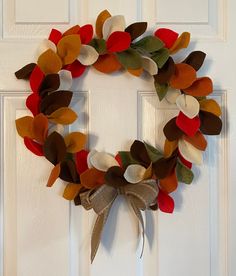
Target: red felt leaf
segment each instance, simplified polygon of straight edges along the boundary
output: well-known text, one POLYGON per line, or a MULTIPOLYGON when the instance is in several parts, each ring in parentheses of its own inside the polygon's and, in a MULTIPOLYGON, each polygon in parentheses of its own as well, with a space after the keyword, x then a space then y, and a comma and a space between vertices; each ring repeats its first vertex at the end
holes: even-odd
POLYGON ((160 189, 159 188, 159 192, 157 197, 157 201, 159 209, 163 212, 168 213, 173 213, 175 204, 173 198, 171 197, 165 192, 160 189))
POLYGON ((87 67, 83 65, 77 60, 76 59, 73 63, 65 66, 64 67, 63 69, 68 70, 71 72, 73 78, 80 77, 84 72, 86 68, 87 67))
POLYGON ((83 44, 87 44, 92 40, 93 36, 93 26, 91 24, 87 24, 87 25, 82 26, 79 31, 81 42, 83 44))
POLYGON ((27 108, 31 111, 34 116, 35 116, 40 113, 40 109, 39 109, 41 101, 41 99, 37 93, 34 93, 32 94, 27 97, 26 104, 27 108))
POLYGON ((58 30, 56 29, 52 29, 48 39, 54 43, 56 45, 57 45, 59 41, 62 37, 62 33, 58 30))
POLYGON ((38 92, 41 84, 45 76, 44 74, 38 65, 36 65, 30 76, 30 86, 32 91, 36 93, 38 92))
POLYGON ((115 157, 115 158, 118 163, 121 168, 122 166, 122 160, 120 154, 117 154, 115 157))
POLYGON ((38 156, 44 156, 43 149, 42 145, 39 144, 31 139, 27 137, 24 137, 24 143, 27 148, 28 149, 33 153, 38 156))
POLYGON ((88 170, 88 166, 87 161, 88 151, 84 150, 82 150, 76 153, 76 168, 79 175, 81 174, 87 170, 88 170))
POLYGON ((117 32, 113 32, 109 37, 106 44, 107 46, 107 50, 110 52, 121 52, 126 50, 130 47, 131 41, 131 37, 129 33, 120 31, 115 31, 117 32))
POLYGON ((184 165, 190 169, 192 168, 192 163, 187 160, 183 157, 179 151, 178 150, 178 155, 180 160, 184 165))
POLYGON ((200 118, 197 116, 192 119, 191 119, 185 115, 181 112, 180 112, 176 119, 176 125, 187 135, 191 137, 195 135, 198 130, 200 126, 200 118))
POLYGON ((176 40, 177 40, 179 34, 172 30, 165 28, 159 28, 161 29, 157 29, 155 33, 153 34, 164 42, 166 48, 171 48, 176 40))

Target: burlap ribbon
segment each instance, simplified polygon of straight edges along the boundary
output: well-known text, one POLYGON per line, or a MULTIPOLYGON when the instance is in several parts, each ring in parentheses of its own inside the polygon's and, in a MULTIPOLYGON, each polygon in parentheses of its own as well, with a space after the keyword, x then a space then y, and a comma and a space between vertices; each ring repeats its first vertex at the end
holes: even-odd
POLYGON ((80 195, 81 199, 81 203, 86 210, 92 209, 96 212, 98 216, 95 223, 92 234, 91 243, 91 264, 94 259, 99 246, 103 229, 108 217, 111 208, 113 203, 119 194, 124 195, 130 204, 142 227, 142 234, 143 240, 142 253, 144 246, 144 224, 141 212, 141 210, 145 210, 151 205, 152 205, 156 198, 158 193, 157 190, 157 183, 153 180, 149 180, 134 184, 129 184, 116 188, 112 186, 106 184, 102 186, 96 190, 91 190, 80 195))

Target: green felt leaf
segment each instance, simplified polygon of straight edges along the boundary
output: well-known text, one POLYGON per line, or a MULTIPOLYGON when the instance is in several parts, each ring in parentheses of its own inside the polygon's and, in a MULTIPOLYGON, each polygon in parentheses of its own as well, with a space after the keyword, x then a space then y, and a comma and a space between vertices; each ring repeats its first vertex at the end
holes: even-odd
POLYGON ((124 167, 126 167, 132 164, 137 164, 137 161, 133 159, 130 153, 131 152, 125 151, 119 151, 118 153, 121 159, 122 165, 124 167))
POLYGON ((124 68, 129 69, 137 69, 141 68, 142 64, 142 60, 140 55, 136 50, 129 48, 128 50, 118 53, 116 53, 117 57, 119 61, 123 66, 124 68))
POLYGON ((159 83, 155 81, 154 83, 157 95, 158 95, 160 101, 162 101, 166 95, 169 87, 168 84, 159 84, 159 83))
POLYGON ((193 182, 194 175, 192 171, 187 167, 182 164, 182 163, 178 161, 177 164, 176 168, 177 178, 179 182, 182 182, 186 184, 191 184, 192 180, 193 182))
POLYGON ((149 36, 142 38, 142 39, 135 43, 134 44, 135 47, 140 48, 150 53, 155 52, 159 50, 164 47, 164 43, 158 38, 154 36, 149 36))
POLYGON ((145 142, 144 143, 144 144, 146 148, 148 154, 150 158, 153 163, 162 158, 163 156, 163 154, 158 150, 156 148, 145 142))
POLYGON ((151 58, 157 63, 158 67, 158 68, 162 68, 167 61, 169 57, 169 52, 167 48, 162 48, 164 49, 161 49, 153 54, 151 58))
POLYGON ((91 46, 100 54, 98 55, 102 55, 106 53, 106 41, 103 39, 98 39, 94 38, 94 40, 93 38, 89 44, 91 46))

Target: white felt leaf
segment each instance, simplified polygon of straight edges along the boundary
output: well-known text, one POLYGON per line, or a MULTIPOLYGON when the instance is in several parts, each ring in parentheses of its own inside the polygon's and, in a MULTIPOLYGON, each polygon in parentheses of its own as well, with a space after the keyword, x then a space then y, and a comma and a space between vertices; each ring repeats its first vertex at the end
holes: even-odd
POLYGON ((149 73, 151 75, 156 75, 158 72, 158 67, 156 63, 150 58, 145 56, 142 56, 142 65, 143 69, 149 73))
POLYGON ((176 100, 176 104, 179 108, 181 112, 185 114, 185 115, 191 119, 197 116, 199 112, 200 106, 198 100, 193 97, 193 96, 183 94, 179 96, 178 96, 176 100))
POLYGON ((139 182, 143 180, 144 179, 145 171, 146 173, 146 168, 142 166, 137 164, 132 164, 134 165, 129 165, 126 170, 124 174, 124 178, 130 183, 132 183, 134 184, 139 182))
POLYGON ((59 90, 70 90, 72 85, 72 75, 70 71, 66 70, 61 70, 58 72, 60 80, 60 85, 58 89, 59 90))
POLYGON ((57 50, 57 48, 55 44, 51 41, 47 39, 44 39, 39 46, 37 50, 37 57, 41 55, 43 53, 49 49, 53 50, 56 54, 57 50))
POLYGON ((99 56, 99 55, 95 49, 92 46, 88 45, 81 45, 80 53, 77 59, 78 59, 80 63, 86 66, 94 64, 97 60, 99 56))
POLYGON ((89 160, 92 166, 98 170, 106 172, 110 167, 115 166, 119 166, 119 164, 113 156, 104 152, 97 152, 90 156, 89 160))
POLYGON ((176 102, 177 97, 180 95, 181 95, 181 94, 180 90, 174 89, 169 89, 165 97, 166 100, 171 104, 175 104, 176 102))
POLYGON ((115 16, 110 17, 104 22, 103 27, 103 31, 102 29, 103 34, 103 38, 106 40, 113 32, 118 31, 124 31, 126 25, 124 16, 120 15, 117 15, 115 16))
POLYGON ((62 135, 63 137, 64 131, 64 126, 61 124, 51 124, 53 125, 49 126, 48 132, 48 136, 55 131, 62 135))
POLYGON ((202 158, 203 152, 194 147, 193 145, 182 139, 180 139, 178 143, 178 148, 181 154, 186 160, 190 162, 198 165, 202 164, 203 160, 203 156, 202 158))
POLYGON ((98 152, 94 149, 92 149, 88 154, 87 158, 87 162, 88 168, 92 168, 93 167, 91 163, 90 158, 96 153, 98 152))

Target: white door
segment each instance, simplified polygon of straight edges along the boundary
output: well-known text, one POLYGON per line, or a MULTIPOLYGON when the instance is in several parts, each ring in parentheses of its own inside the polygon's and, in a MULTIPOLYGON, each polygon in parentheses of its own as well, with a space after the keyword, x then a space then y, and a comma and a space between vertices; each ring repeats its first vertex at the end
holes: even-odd
MULTIPOLYGON (((235 18, 236 4, 235 0, 177 0, 120 1, 72 0, 1 0, 0 42, 1 152, 0 259, 0 276, 92 276, 96 275, 153 276, 236 276, 236 241, 235 237, 236 229, 236 188, 235 184, 236 140, 236 84, 235 80, 236 46, 235 18), (36 49, 41 39, 46 37, 53 26, 63 31, 74 24, 94 23, 99 12, 107 8, 113 15, 120 14, 125 15, 128 24, 137 21, 147 21, 152 32, 159 26, 170 28, 180 32, 189 30, 192 34, 192 42, 189 48, 181 52, 176 58, 185 57, 191 50, 198 49, 207 53, 207 59, 199 74, 211 76, 214 81, 214 97, 221 105, 223 112, 223 131, 221 136, 208 139, 209 144, 202 167, 194 167, 195 179, 191 186, 181 184, 179 190, 173 194, 176 204, 176 211, 171 215, 159 212, 145 212, 146 240, 143 258, 139 259, 141 247, 136 218, 125 201, 121 198, 115 202, 106 226, 98 253, 93 264, 90 264, 90 237, 95 217, 92 211, 88 212, 65 201, 61 196, 64 184, 58 181, 51 189, 46 188, 47 177, 52 167, 47 160, 35 156, 25 149, 21 138, 16 134, 14 120, 29 113, 23 105, 29 92, 28 83, 15 80, 14 72, 24 65, 32 61, 36 49)), ((163 142, 162 126, 177 112, 173 108, 165 104, 159 104, 151 80, 132 77, 129 73, 110 75, 101 74, 92 69, 81 79, 74 81, 74 106, 81 118, 76 128, 89 132, 89 147, 114 153, 119 150, 127 150, 132 140, 138 138, 160 146, 163 142)))

